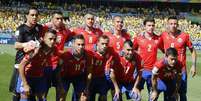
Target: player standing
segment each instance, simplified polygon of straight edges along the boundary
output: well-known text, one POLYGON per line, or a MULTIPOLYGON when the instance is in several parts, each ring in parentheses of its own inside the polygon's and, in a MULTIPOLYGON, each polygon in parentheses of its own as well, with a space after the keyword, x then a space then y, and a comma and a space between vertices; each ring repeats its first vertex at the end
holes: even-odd
POLYGON ((191 73, 193 78, 196 74, 196 51, 193 47, 192 42, 191 42, 189 34, 182 32, 178 29, 178 20, 176 16, 172 16, 168 18, 168 27, 167 31, 162 33, 161 38, 163 42, 164 45, 164 49, 168 49, 170 47, 176 48, 176 49, 178 52, 178 60, 182 62, 183 65, 182 70, 182 76, 181 87, 179 91, 180 97, 180 101, 187 101, 187 95, 186 97, 187 89, 187 75, 186 58, 186 48, 188 47, 191 53, 192 59, 192 66, 190 70, 191 73))
POLYGON ((10 86, 9 91, 14 93, 13 100, 14 101, 19 101, 20 96, 19 95, 16 91, 17 80, 19 75, 18 68, 19 68, 18 66, 21 61, 23 58, 25 54, 25 50, 26 52, 29 51, 31 49, 35 48, 36 44, 40 39, 40 37, 42 33, 42 29, 43 29, 41 25, 37 24, 38 18, 38 10, 36 8, 32 7, 27 11, 26 16, 26 22, 18 27, 16 32, 15 33, 17 39, 15 43, 15 49, 17 49, 17 52, 15 58, 15 66, 10 84, 10 86))
POLYGON ((157 59, 157 51, 159 47, 163 52, 162 46, 160 41, 160 37, 155 34, 154 32, 155 24, 155 20, 152 18, 146 18, 143 23, 145 28, 145 32, 139 33, 141 34, 136 37, 135 37, 133 42, 134 46, 134 50, 135 49, 137 50, 139 55, 141 56, 142 60, 142 67, 143 69, 142 74, 142 78, 140 82, 140 89, 143 89, 144 85, 145 81, 147 86, 149 96, 150 98, 151 84, 151 77, 152 73, 153 65, 156 61, 157 59))
POLYGON ((109 45, 111 48, 112 46, 114 50, 118 53, 122 50, 124 42, 125 41, 130 39, 130 37, 129 33, 127 33, 126 29, 123 29, 123 18, 120 16, 115 16, 113 19, 114 28, 109 32, 106 32, 106 36, 107 34, 108 36, 112 41, 110 41, 109 45))
POLYGON ((89 13, 84 16, 85 25, 81 27, 74 29, 73 28, 73 32, 77 35, 78 34, 82 34, 84 36, 85 40, 85 49, 87 49, 87 50, 92 48, 94 43, 95 45, 97 41, 99 36, 100 36, 104 33, 100 30, 102 29, 96 28, 94 26, 94 15, 89 13))

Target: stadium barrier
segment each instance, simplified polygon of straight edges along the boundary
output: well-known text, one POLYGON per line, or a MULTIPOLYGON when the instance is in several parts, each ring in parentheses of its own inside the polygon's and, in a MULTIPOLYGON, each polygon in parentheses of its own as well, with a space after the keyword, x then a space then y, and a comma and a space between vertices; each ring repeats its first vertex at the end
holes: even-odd
MULTIPOLYGON (((16 40, 16 36, 15 38, 14 33, 10 33, 4 34, 6 33, 0 33, 0 44, 14 44, 16 40)), ((200 37, 193 37, 192 40, 193 46, 194 46, 196 50, 201 50, 201 42, 200 37)), ((71 43, 66 43, 65 45, 66 47, 71 46, 69 44, 71 43)))

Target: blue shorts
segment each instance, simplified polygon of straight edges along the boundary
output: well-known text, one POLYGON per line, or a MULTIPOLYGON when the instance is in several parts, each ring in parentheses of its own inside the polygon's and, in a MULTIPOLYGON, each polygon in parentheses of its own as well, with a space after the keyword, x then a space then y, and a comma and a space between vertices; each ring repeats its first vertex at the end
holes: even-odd
POLYGON ((90 87, 90 93, 93 94, 99 93, 101 95, 105 95, 106 97, 109 88, 108 85, 108 83, 105 77, 95 77, 97 78, 92 78, 91 84, 90 87))
MULTIPOLYGON (((131 99, 135 101, 141 101, 141 96, 137 94, 132 92, 132 91, 134 84, 132 83, 119 83, 119 88, 121 92, 121 93, 125 93, 128 100, 129 99, 130 100, 131 99)), ((118 101, 118 99, 114 98, 113 97, 113 101, 118 101)), ((122 99, 122 98, 121 96, 119 100, 121 101, 122 99)))
POLYGON ((175 95, 174 97, 173 95, 176 88, 176 79, 170 80, 160 80, 160 78, 157 82, 157 89, 159 93, 162 92, 164 92, 164 101, 176 101, 175 95))
POLYGON ((65 91, 67 92, 69 88, 71 83, 72 83, 74 89, 74 93, 78 94, 84 91, 84 90, 86 86, 85 77, 84 79, 85 75, 80 75, 75 77, 69 78, 62 78, 62 80, 63 86, 65 91))
POLYGON ((142 73, 142 78, 139 84, 139 88, 140 90, 144 89, 144 87, 145 81, 148 89, 149 90, 150 90, 152 86, 151 82, 152 72, 153 71, 147 70, 143 70, 142 73))
POLYGON ((57 86, 57 82, 56 79, 57 81, 56 74, 58 73, 59 69, 57 68, 53 70, 52 67, 45 67, 44 72, 45 78, 47 82, 48 83, 46 83, 48 88, 52 87, 52 86, 56 87, 57 86))
POLYGON ((187 93, 187 73, 188 72, 184 71, 182 73, 181 85, 180 86, 179 93, 187 93))
MULTIPOLYGON (((26 80, 27 78, 27 82, 31 89, 31 93, 34 94, 45 93, 45 92, 47 89, 46 79, 43 77, 27 77, 26 80)), ((24 93, 23 84, 21 77, 19 76, 17 84, 17 89, 16 89, 18 93, 24 94, 22 93, 24 93)))

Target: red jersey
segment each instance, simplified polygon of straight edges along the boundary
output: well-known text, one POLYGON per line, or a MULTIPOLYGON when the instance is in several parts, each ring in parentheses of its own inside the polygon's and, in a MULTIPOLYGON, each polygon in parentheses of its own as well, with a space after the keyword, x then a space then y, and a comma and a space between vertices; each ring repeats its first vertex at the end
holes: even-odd
POLYGON ((155 63, 157 59, 157 50, 159 47, 162 51, 162 43, 159 41, 161 41, 159 36, 155 35, 152 35, 154 36, 150 39, 145 38, 144 33, 140 35, 139 36, 134 38, 133 45, 134 45, 134 49, 138 50, 138 52, 142 59, 142 67, 147 70, 152 70, 154 62, 155 63))
POLYGON ((92 67, 93 65, 92 73, 93 77, 104 77, 105 71, 106 68, 110 68, 112 64, 114 61, 113 62, 114 51, 110 48, 109 47, 104 55, 102 55, 95 50, 97 49, 93 48, 95 49, 90 51, 90 55, 92 58, 92 67), (110 64, 109 66, 107 65, 110 64))
POLYGON ((118 82, 129 83, 134 83, 136 79, 134 76, 134 74, 138 73, 138 75, 141 69, 141 60, 140 56, 136 53, 133 54, 133 59, 131 60, 130 61, 125 59, 126 58, 120 55, 119 56, 119 61, 115 61, 118 62, 114 64, 114 70, 116 78, 118 82))
POLYGON ((174 79, 177 73, 181 73, 181 69, 183 66, 181 62, 179 61, 177 61, 176 65, 173 67, 168 66, 168 62, 166 58, 162 58, 162 59, 158 61, 154 64, 154 68, 157 68, 157 70, 153 72, 158 73, 160 79, 174 79))
POLYGON ((174 37, 169 34, 167 33, 169 32, 163 32, 161 36, 164 46, 164 48, 165 50, 171 47, 176 48, 176 49, 178 52, 178 60, 182 62, 184 66, 182 70, 186 70, 186 47, 188 47, 190 49, 194 48, 193 47, 191 40, 190 42, 190 38, 189 34, 183 33, 182 32, 177 35, 179 36, 174 37))
POLYGON ((42 77, 44 74, 44 67, 49 66, 51 64, 50 59, 52 54, 53 56, 53 53, 49 54, 48 54, 43 51, 40 51, 39 49, 39 51, 35 56, 31 58, 30 56, 31 56, 30 54, 26 54, 22 61, 22 62, 25 61, 29 61, 27 65, 25 67, 25 75, 29 77, 42 77))
POLYGON ((122 49, 125 41, 130 39, 130 37, 129 33, 125 32, 122 31, 122 33, 120 37, 117 36, 110 32, 106 32, 105 34, 109 37, 110 41, 109 42, 109 46, 112 47, 118 54, 122 49))
MULTIPOLYGON (((58 51, 59 53, 59 51, 63 51, 64 50, 64 46, 67 41, 72 37, 73 37, 73 33, 71 33, 71 31, 67 29, 64 27, 62 28, 58 31, 57 31, 56 35, 57 33, 56 45, 55 45, 58 51)), ((58 56, 53 56, 51 59, 52 63, 52 67, 55 68, 56 68, 57 64, 58 64, 58 60, 59 60, 58 56)), ((46 26, 43 27, 50 28, 52 27, 46 26)))
POLYGON ((85 49, 89 50, 89 48, 90 50, 92 46, 93 48, 93 44, 96 44, 99 36, 101 36, 103 33, 100 29, 96 28, 93 29, 93 31, 89 32, 84 29, 86 28, 76 28, 78 29, 74 29, 73 32, 75 35, 80 34, 82 34, 84 36, 85 40, 85 49))
POLYGON ((61 57, 61 58, 63 61, 62 74, 61 72, 62 76, 69 78, 67 77, 73 77, 78 76, 86 72, 86 68, 92 64, 89 63, 91 63, 90 59, 91 59, 89 56, 87 51, 85 51, 83 56, 80 58, 76 58, 73 54, 73 50, 71 49, 67 50, 61 57))

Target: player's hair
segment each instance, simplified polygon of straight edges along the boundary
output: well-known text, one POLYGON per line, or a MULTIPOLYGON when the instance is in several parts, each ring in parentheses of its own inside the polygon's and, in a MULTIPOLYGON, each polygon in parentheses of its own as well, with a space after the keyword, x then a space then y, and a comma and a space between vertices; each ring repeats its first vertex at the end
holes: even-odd
POLYGON ((29 7, 29 8, 25 13, 27 16, 30 12, 30 10, 35 10, 39 13, 37 8, 33 6, 29 7))
POLYGON ((151 22, 155 23, 155 21, 153 17, 148 17, 144 19, 143 24, 144 25, 146 25, 147 22, 151 22))
POLYGON ((52 17, 54 17, 56 14, 64 16, 62 15, 64 14, 60 11, 55 11, 52 13, 52 17))
POLYGON ((48 29, 45 33, 45 34, 50 33, 55 34, 53 35, 57 35, 56 32, 57 34, 56 30, 49 28, 48 29))
POLYGON ((119 17, 120 18, 123 20, 123 17, 119 15, 115 15, 113 18, 113 21, 115 21, 115 19, 119 17))
POLYGON ((109 37, 106 35, 101 35, 98 39, 98 43, 100 40, 101 39, 108 39, 109 41, 109 37))
POLYGON ((167 49, 165 55, 168 56, 170 55, 176 57, 178 56, 178 53, 176 49, 175 48, 171 48, 171 47, 167 49))
POLYGON ((84 36, 80 34, 73 36, 73 41, 75 41, 77 39, 85 40, 84 36))
POLYGON ((95 15, 91 12, 88 12, 88 13, 84 15, 84 19, 86 19, 89 15, 93 16, 94 19, 95 15))
POLYGON ((131 40, 126 40, 124 43, 124 45, 127 44, 131 47, 133 47, 133 44, 131 40))
POLYGON ((171 19, 178 20, 177 16, 173 15, 174 16, 169 16, 168 19, 169 21, 171 19))

